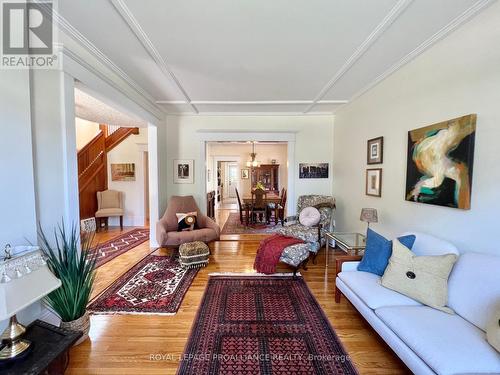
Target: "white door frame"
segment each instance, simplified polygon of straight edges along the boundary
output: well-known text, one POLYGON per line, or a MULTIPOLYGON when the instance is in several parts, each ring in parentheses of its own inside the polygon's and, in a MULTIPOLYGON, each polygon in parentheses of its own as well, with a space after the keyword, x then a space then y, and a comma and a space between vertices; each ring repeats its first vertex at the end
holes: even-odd
MULTIPOLYGON (((228 186, 226 198, 234 198, 237 196, 231 196, 230 185, 231 178, 230 169, 232 166, 236 166, 237 170, 239 167, 240 163, 235 161, 225 162, 226 169, 225 174, 227 185, 228 186)), ((240 190, 238 172, 240 171, 237 171, 237 180, 233 182, 237 183, 236 184, 236 189, 240 190)))
MULTIPOLYGON (((296 171, 295 164, 295 146, 296 132, 230 132, 218 130, 198 130, 199 140, 200 160, 204 160, 206 165, 206 142, 225 141, 278 141, 287 143, 287 169, 288 173, 287 186, 287 213, 291 215, 295 214, 296 209, 295 200, 296 202, 295 191, 295 175, 296 171)), ((198 192, 201 197, 202 207, 206 207, 206 199, 207 183, 206 168, 199 168, 197 174, 200 181, 205 181, 204 184, 198 187, 198 192)))
MULTIPOLYGON (((220 156, 214 155, 213 158, 213 177, 216 188, 217 190, 217 169, 218 163, 219 161, 224 162, 230 162, 232 161, 237 162, 240 166, 241 164, 241 157, 239 156, 220 156)), ((216 198, 216 207, 220 206, 219 205, 219 201, 218 203, 216 198)), ((238 189, 240 192, 240 182, 238 182, 238 189)), ((206 186, 205 187, 206 192, 208 190, 206 186)), ((206 180, 206 175, 205 177, 205 182, 206 180)), ((205 195, 205 200, 206 198, 206 193, 205 195)), ((222 196, 221 199, 222 201, 222 196)))

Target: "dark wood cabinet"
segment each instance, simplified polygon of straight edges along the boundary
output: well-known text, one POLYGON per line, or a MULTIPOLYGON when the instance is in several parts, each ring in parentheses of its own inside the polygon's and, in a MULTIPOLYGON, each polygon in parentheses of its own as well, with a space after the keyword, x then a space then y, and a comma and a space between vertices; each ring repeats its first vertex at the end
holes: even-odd
POLYGON ((262 164, 258 167, 253 168, 252 173, 252 186, 253 188, 256 184, 259 181, 264 185, 266 190, 271 191, 280 191, 279 180, 279 164, 262 164))
POLYGON ((69 352, 73 344, 83 334, 80 332, 76 332, 65 330, 42 321, 37 320, 28 326, 24 338, 32 342, 32 346, 27 354, 16 359, 5 361, 0 363, 0 374, 5 375, 63 375, 69 363, 69 352))

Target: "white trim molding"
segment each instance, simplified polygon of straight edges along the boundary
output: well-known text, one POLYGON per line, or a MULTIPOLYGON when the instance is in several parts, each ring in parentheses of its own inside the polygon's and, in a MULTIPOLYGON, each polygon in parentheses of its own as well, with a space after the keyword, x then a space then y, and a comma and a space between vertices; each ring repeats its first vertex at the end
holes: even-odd
POLYGON ((400 69, 405 65, 427 50, 436 43, 441 40, 453 31, 466 22, 482 10, 497 0, 479 0, 472 6, 466 10, 426 40, 388 69, 378 76, 369 84, 353 95, 350 99, 351 102, 373 88, 379 83, 400 69))
MULTIPOLYGON (((36 3, 40 5, 41 9, 46 12, 52 10, 53 21, 59 29, 59 40, 62 41, 64 36, 74 41, 76 45, 82 48, 94 58, 98 64, 89 62, 89 59, 74 48, 69 49, 66 43, 57 46, 65 55, 71 58, 76 62, 98 76, 109 84, 111 84, 111 79, 107 76, 107 72, 102 72, 97 66, 99 64, 115 74, 120 80, 134 92, 135 96, 140 97, 141 106, 160 120, 166 113, 163 108, 157 105, 153 96, 151 95, 127 74, 116 64, 73 26, 61 15, 54 9, 49 9, 41 0, 35 0, 36 3)), ((138 104, 140 103, 114 84, 112 85, 138 104)))
MULTIPOLYGON (((290 215, 294 214, 296 209, 295 204, 295 146, 296 132, 264 132, 242 131, 230 132, 223 130, 198 130, 199 139, 200 159, 205 161, 204 166, 207 162, 206 157, 206 142, 223 141, 233 142, 244 141, 258 141, 256 142, 272 141, 287 142, 287 164, 288 168, 287 191, 287 211, 290 215)), ((202 207, 206 207, 206 195, 207 189, 206 172, 206 168, 198 168, 198 178, 205 183, 198 185, 198 193, 201 197, 202 207)))
POLYGON ((309 112, 317 102, 321 100, 327 93, 340 79, 345 73, 351 69, 354 65, 372 45, 392 24, 404 11, 410 5, 413 0, 399 0, 396 4, 384 18, 347 60, 344 64, 321 90, 318 95, 314 98, 313 103, 303 112, 305 113, 309 112))
POLYGON ((163 58, 137 20, 130 10, 122 0, 110 0, 114 7, 131 30, 143 46, 144 48, 156 64, 166 77, 172 79, 178 89, 182 94, 186 101, 197 114, 198 112, 197 108, 193 105, 189 96, 184 88, 169 66, 164 58, 163 58))

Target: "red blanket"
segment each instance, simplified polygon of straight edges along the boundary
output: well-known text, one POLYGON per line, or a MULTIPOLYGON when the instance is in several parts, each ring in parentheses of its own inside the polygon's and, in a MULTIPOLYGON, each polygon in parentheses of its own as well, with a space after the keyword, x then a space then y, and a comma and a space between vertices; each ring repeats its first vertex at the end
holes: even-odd
POLYGON ((254 268, 258 273, 271 274, 275 273, 277 264, 284 249, 287 247, 295 244, 304 243, 302 240, 295 238, 275 234, 261 242, 254 263, 254 268))

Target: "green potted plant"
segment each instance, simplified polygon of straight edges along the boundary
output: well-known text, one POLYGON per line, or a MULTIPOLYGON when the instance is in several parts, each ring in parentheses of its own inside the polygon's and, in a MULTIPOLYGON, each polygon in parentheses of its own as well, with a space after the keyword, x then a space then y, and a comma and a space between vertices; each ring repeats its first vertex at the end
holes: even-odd
POLYGON ((87 339, 90 327, 90 320, 87 308, 95 278, 96 257, 90 251, 93 240, 93 233, 79 236, 79 228, 74 224, 69 233, 62 222, 54 232, 54 243, 51 244, 40 227, 39 232, 40 246, 47 258, 47 265, 57 278, 61 280, 62 286, 51 293, 44 299, 49 307, 61 318, 61 328, 81 331, 84 335, 74 344, 77 345, 87 339))

